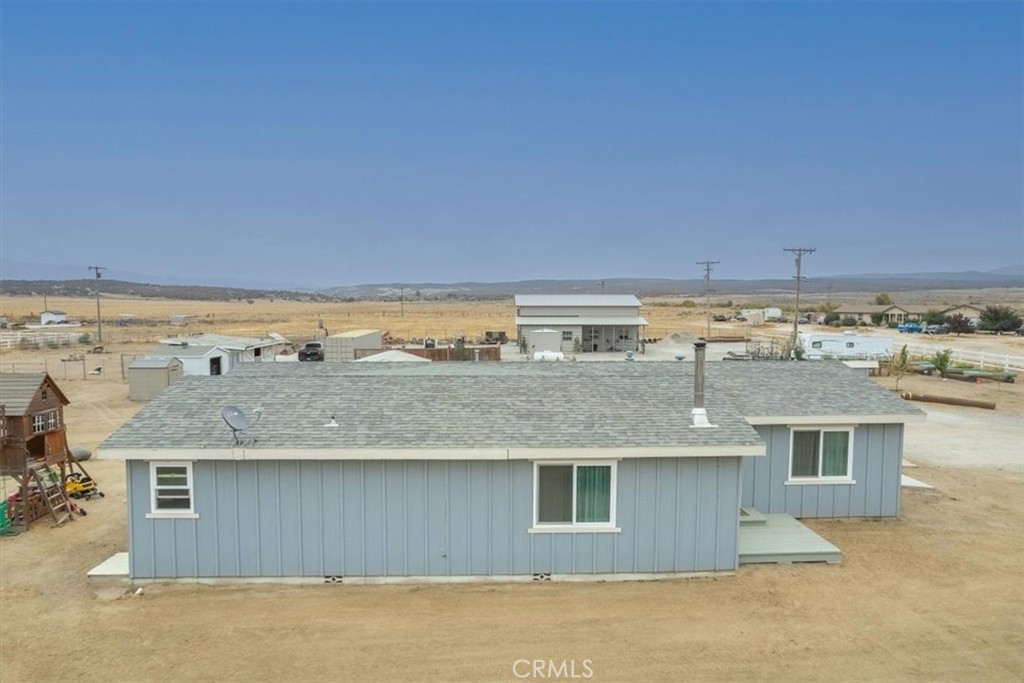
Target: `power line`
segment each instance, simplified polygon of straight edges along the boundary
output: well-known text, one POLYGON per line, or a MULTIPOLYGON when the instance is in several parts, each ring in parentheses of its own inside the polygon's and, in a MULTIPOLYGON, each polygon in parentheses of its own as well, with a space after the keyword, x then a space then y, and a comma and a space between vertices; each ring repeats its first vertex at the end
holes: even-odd
POLYGON ((802 277, 801 275, 802 257, 806 254, 812 254, 816 252, 816 248, 799 247, 795 248, 784 248, 784 252, 789 252, 795 254, 796 273, 795 277, 796 283, 796 293, 795 310, 793 323, 792 344, 795 349, 798 338, 798 324, 800 313, 800 294, 802 277))
POLYGON ((95 290, 96 294, 97 316, 97 341, 101 343, 102 341, 102 328, 100 304, 100 292, 99 281, 101 278, 101 271, 106 269, 105 267, 95 266, 89 266, 88 269, 95 272, 96 286, 95 290))
POLYGON ((711 295, 712 291, 710 285, 710 278, 712 266, 720 263, 720 261, 697 261, 697 265, 703 266, 705 271, 704 276, 706 304, 706 326, 707 328, 706 339, 711 337, 711 295))

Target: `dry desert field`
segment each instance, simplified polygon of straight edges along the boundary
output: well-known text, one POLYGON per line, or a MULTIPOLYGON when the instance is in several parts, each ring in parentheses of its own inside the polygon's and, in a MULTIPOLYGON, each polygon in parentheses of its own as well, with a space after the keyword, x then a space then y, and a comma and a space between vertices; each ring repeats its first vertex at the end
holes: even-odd
MULTIPOLYGON (((732 577, 654 582, 426 585, 405 586, 155 585, 136 596, 123 588, 89 586, 84 572, 126 546, 123 464, 92 460, 86 465, 108 496, 85 503, 89 515, 57 529, 39 521, 24 535, 0 538, 0 681, 517 681, 512 665, 519 659, 568 660, 590 660, 593 681, 968 681, 1020 681, 1024 676, 1024 384, 966 383, 916 375, 901 380, 901 389, 996 401, 996 411, 922 404, 930 420, 908 426, 905 457, 918 465, 906 473, 935 486, 935 490, 904 490, 898 520, 817 520, 808 524, 843 551, 842 564, 744 566, 732 577)), ((398 334, 442 336, 441 329, 457 329, 471 335, 488 328, 513 331, 511 303, 406 305, 405 323, 392 304, 338 304, 337 308, 284 302, 215 303, 131 301, 123 309, 140 317, 196 312, 212 316, 203 331, 250 333, 260 330, 312 337, 319 314, 330 330, 378 326, 398 334)), ((66 412, 70 442, 92 448, 142 406, 127 400, 127 387, 116 372, 63 378, 61 358, 77 348, 11 350, 0 353, 2 368, 47 366, 72 401, 66 412)), ((644 315, 663 333, 698 331, 702 322, 699 312, 650 305, 644 315)), ((114 336, 100 360, 143 349, 165 331, 140 329, 148 335, 144 343, 114 336)), ((94 302, 50 300, 50 305, 85 318, 94 302)), ((1018 340, 1004 337, 988 342, 1020 355, 1018 340)), ((3 299, 5 315, 27 303, 3 299)), ((892 377, 877 380, 891 388, 892 377)))

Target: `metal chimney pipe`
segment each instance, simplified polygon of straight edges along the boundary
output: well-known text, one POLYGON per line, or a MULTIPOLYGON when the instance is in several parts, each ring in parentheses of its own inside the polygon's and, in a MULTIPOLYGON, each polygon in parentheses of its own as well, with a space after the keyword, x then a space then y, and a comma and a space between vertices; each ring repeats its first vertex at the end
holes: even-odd
POLYGON ((694 397, 693 408, 704 408, 705 388, 705 363, 706 341, 701 339, 694 343, 695 358, 694 375, 694 397))
POLYGON ((694 343, 695 356, 694 373, 694 396, 693 407, 691 411, 692 427, 714 427, 709 422, 704 404, 705 396, 705 360, 706 342, 703 338, 694 343))

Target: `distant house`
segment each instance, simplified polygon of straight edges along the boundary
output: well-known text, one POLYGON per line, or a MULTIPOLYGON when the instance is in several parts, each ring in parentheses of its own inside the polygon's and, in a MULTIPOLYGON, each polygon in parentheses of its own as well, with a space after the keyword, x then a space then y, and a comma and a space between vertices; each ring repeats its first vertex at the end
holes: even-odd
POLYGON ((169 324, 173 326, 184 326, 193 323, 198 319, 197 316, 189 314, 176 314, 169 317, 169 324))
POLYGON ((529 337, 532 332, 540 330, 554 330, 561 334, 561 352, 571 353, 578 349, 582 352, 617 352, 638 350, 643 328, 649 323, 640 315, 641 302, 634 295, 515 295, 517 337, 521 350, 527 353, 534 351, 529 346, 529 337))
POLYGON ((182 361, 184 375, 224 375, 239 363, 273 361, 276 355, 290 347, 289 341, 280 335, 273 334, 265 338, 234 337, 225 335, 204 334, 185 337, 174 337, 163 339, 148 355, 161 358, 177 358, 182 361))
POLYGON ((838 314, 843 318, 851 317, 860 322, 873 324, 872 315, 879 313, 882 317, 882 324, 897 323, 924 320, 930 312, 937 311, 945 318, 959 313, 970 319, 977 321, 984 310, 983 306, 972 304, 962 304, 949 306, 933 305, 865 305, 851 304, 838 307, 834 312, 838 314))
POLYGON ((46 310, 41 313, 40 318, 40 324, 44 325, 57 324, 63 324, 67 322, 67 315, 65 312, 56 310, 46 310))
POLYGON ((949 317, 957 315, 961 315, 970 321, 975 323, 980 322, 981 317, 985 310, 985 306, 973 304, 959 304, 944 309, 943 312, 944 317, 949 317))
POLYGON ((742 561, 776 561, 754 553, 740 540, 782 519, 831 548, 831 562, 838 551, 789 517, 888 517, 898 515, 904 423, 922 417, 920 411, 839 362, 708 363, 705 378, 702 348, 695 363, 433 363, 246 364, 223 378, 185 377, 165 391, 102 444, 98 457, 127 461, 128 570, 133 579, 288 577, 329 582, 368 579, 540 580, 563 577, 650 578, 706 572, 733 572, 742 561), (220 414, 227 401, 249 417, 250 426, 233 433, 220 414))

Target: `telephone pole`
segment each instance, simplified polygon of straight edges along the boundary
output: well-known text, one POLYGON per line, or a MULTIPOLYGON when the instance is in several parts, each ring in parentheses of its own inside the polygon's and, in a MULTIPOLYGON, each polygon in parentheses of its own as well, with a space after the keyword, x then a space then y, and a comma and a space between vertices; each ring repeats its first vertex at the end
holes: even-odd
POLYGON ((806 254, 812 254, 816 252, 816 248, 796 247, 798 248, 784 248, 785 252, 795 253, 796 274, 795 278, 796 282, 796 291, 795 310, 793 323, 792 344, 795 349, 798 338, 798 324, 800 313, 800 294, 802 277, 801 275, 802 257, 806 254))
POLYGON ((95 266, 89 266, 88 269, 94 271, 96 282, 96 294, 97 316, 97 341, 102 343, 102 328, 100 304, 100 292, 99 281, 101 278, 101 271, 106 269, 105 267, 95 266))
POLYGON ((404 286, 402 286, 400 292, 400 317, 404 317, 404 286))
POLYGON ((706 326, 707 330, 705 340, 711 337, 711 295, 712 291, 710 285, 710 278, 712 266, 721 262, 717 261, 709 261, 698 261, 697 264, 704 267, 704 277, 706 304, 706 326))

